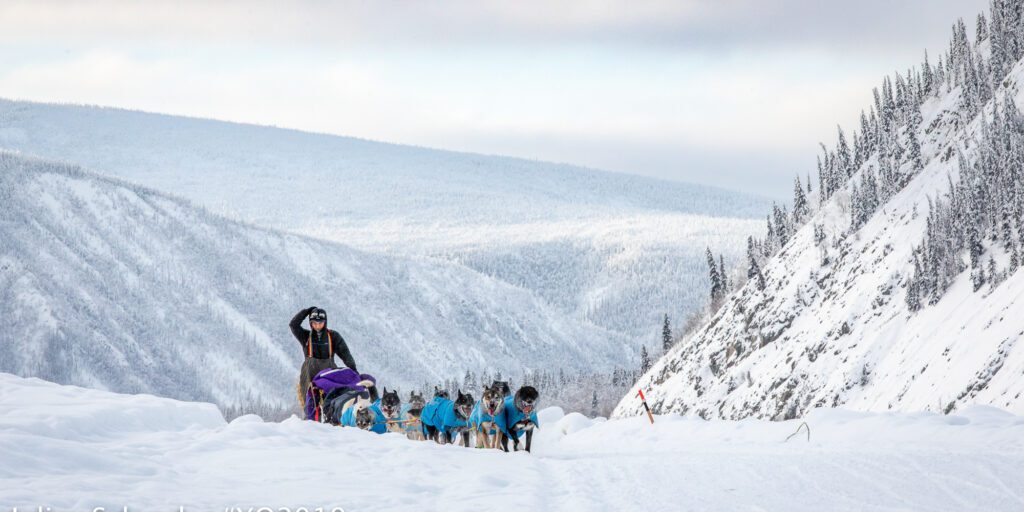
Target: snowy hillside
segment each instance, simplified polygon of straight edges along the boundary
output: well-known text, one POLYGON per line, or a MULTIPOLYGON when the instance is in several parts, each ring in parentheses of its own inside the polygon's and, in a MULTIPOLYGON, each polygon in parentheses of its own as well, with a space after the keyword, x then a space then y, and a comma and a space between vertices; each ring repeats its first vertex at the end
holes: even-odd
POLYGON ((512 454, 411 441, 394 434, 379 435, 292 419, 270 424, 250 415, 225 423, 214 406, 144 396, 117 395, 0 374, 0 450, 6 463, 0 467, 0 502, 4 507, 106 510, 221 510, 227 507, 343 508, 352 512, 367 510, 408 510, 411 504, 429 504, 424 510, 490 510, 499 502, 504 509, 531 510, 891 510, 1020 510, 1023 506, 1024 418, 981 406, 953 416, 850 413, 836 410, 816 411, 808 420, 813 430, 809 443, 802 437, 785 441, 800 422, 711 421, 673 416, 658 417, 653 427, 641 418, 614 421, 592 420, 554 408, 542 410, 533 453, 512 454))
POLYGON ((291 406, 301 353, 286 324, 299 309, 316 304, 329 310, 329 325, 344 334, 361 370, 374 374, 388 387, 418 385, 485 369, 513 374, 540 368, 608 369, 632 355, 623 336, 566 317, 528 292, 455 264, 416 261, 367 253, 338 244, 245 225, 214 216, 182 200, 65 165, 0 153, 0 314, 0 371, 125 392, 145 392, 230 405, 260 401, 291 406))
MULTIPOLYGON (((928 63, 884 84, 849 148, 844 137, 821 161, 821 186, 808 199, 815 211, 776 215, 766 240, 751 242, 749 281, 725 300, 717 314, 692 337, 677 345, 638 382, 656 411, 691 412, 705 417, 782 419, 801 416, 813 408, 841 406, 870 411, 958 411, 972 404, 993 405, 1024 414, 1024 272, 1019 272, 1019 239, 1024 233, 1024 181, 1020 172, 1024 145, 1024 121, 1014 104, 1024 104, 1024 63, 1016 61, 1024 52, 1024 26, 996 15, 972 43, 962 22, 955 29, 951 50, 933 67, 928 63)), ((615 411, 620 416, 640 414, 640 403, 627 395, 615 411)))
POLYGON ((741 257, 745 237, 756 232, 769 205, 764 199, 711 188, 521 159, 451 152, 273 128, 94 107, 40 104, 0 100, 0 148, 69 162, 187 198, 218 213, 260 225, 332 240, 367 250, 433 257, 459 262, 537 294, 567 314, 631 335, 636 342, 655 343, 662 313, 680 316, 702 306, 707 286, 701 251, 710 244, 731 260, 741 257))

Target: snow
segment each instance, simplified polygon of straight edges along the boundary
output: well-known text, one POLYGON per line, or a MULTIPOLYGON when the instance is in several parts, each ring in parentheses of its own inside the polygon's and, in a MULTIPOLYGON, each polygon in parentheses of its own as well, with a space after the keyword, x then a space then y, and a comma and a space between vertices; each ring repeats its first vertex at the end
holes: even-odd
MULTIPOLYGON (((817 407, 838 405, 864 411, 953 411, 975 404, 993 405, 1024 415, 1024 332, 1020 320, 1024 299, 1024 273, 1018 272, 996 286, 973 293, 967 273, 961 274, 939 303, 910 314, 905 303, 905 283, 912 270, 911 253, 924 237, 929 200, 947 192, 949 179, 959 179, 958 159, 942 157, 962 150, 969 161, 976 156, 980 119, 963 123, 958 103, 960 90, 956 88, 923 104, 920 138, 925 167, 858 230, 850 235, 849 185, 820 207, 784 248, 763 267, 767 284, 764 293, 750 283, 731 296, 713 319, 656 363, 636 384, 647 393, 651 406, 658 412, 695 412, 707 417, 732 418, 753 417, 783 419, 817 407), (822 264, 822 249, 814 240, 814 225, 823 226, 830 263, 822 264)), ((1019 83, 1024 76, 1024 63, 1018 63, 1003 84, 1019 105, 1024 99, 1019 83)), ((636 388, 621 401, 614 414, 628 416, 639 413, 641 407, 630 399, 636 388)), ((878 163, 872 157, 852 179, 878 163)))
POLYGON ((1024 419, 989 407, 972 407, 952 416, 817 410, 800 421, 707 421, 693 417, 657 416, 653 426, 643 417, 606 421, 550 408, 542 410, 533 453, 512 454, 410 441, 396 434, 379 435, 292 419, 273 424, 248 415, 226 423, 213 406, 142 395, 122 395, 0 374, 0 505, 6 509, 90 510, 101 505, 109 510, 208 510, 229 507, 342 507, 345 511, 426 509, 431 510, 723 510, 1020 510, 1024 505, 1024 419), (785 441, 803 420, 811 426, 810 442, 801 435, 785 441))
POLYGON ((215 216, 183 200, 69 166, 0 152, 0 319, 0 371, 122 392, 148 392, 174 398, 251 406, 256 402, 280 407, 295 404, 295 385, 302 354, 287 325, 298 310, 315 304, 329 310, 329 326, 343 335, 361 370, 374 375, 385 385, 404 390, 485 371, 517 378, 536 368, 590 371, 608 370, 630 356, 627 337, 566 315, 528 291, 454 263, 371 253, 334 243, 243 224, 215 216))
POLYGON ((641 343, 656 344, 663 313, 681 317, 702 306, 708 288, 702 251, 710 245, 732 262, 742 254, 747 236, 759 232, 768 200, 724 190, 550 163, 495 156, 459 153, 273 128, 105 108, 45 104, 0 100, 0 148, 71 163, 189 199, 217 213, 250 223, 332 241, 379 254, 395 254, 459 264, 527 290, 569 316, 627 335, 635 354, 641 343))

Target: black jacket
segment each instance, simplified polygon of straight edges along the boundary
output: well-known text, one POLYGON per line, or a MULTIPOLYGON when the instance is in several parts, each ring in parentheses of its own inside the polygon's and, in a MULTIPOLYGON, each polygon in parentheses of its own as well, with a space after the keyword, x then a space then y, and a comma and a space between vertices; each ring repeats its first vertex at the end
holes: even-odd
POLYGON ((348 368, 358 371, 348 347, 342 336, 335 331, 325 328, 320 331, 312 333, 303 327, 302 323, 309 315, 313 308, 300 310, 290 322, 289 326, 293 334, 303 348, 303 356, 308 357, 310 353, 307 344, 312 341, 312 356, 321 359, 334 359, 329 352, 329 346, 327 334, 329 331, 334 352, 348 368))

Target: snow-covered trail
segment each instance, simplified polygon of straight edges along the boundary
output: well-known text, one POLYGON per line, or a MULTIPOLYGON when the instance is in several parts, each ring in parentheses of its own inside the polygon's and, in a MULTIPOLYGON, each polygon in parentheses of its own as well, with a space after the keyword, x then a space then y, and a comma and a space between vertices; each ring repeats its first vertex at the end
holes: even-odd
POLYGON ((339 507, 348 510, 673 510, 1024 510, 1024 419, 992 408, 973 408, 957 416, 858 413, 836 410, 815 411, 806 419, 812 430, 811 442, 796 438, 783 442, 800 422, 714 421, 664 416, 653 427, 642 418, 603 422, 553 409, 543 410, 534 454, 513 454, 412 442, 396 435, 379 435, 299 421, 268 424, 250 415, 226 424, 213 406, 138 395, 119 395, 0 374, 0 509, 46 506, 55 511, 129 507, 133 510, 221 510, 227 507, 339 507))

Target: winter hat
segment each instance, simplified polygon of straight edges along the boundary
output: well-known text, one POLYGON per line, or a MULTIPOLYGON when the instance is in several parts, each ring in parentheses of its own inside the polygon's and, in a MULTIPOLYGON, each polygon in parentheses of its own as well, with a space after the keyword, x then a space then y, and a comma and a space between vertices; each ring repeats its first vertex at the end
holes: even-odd
POLYGON ((322 321, 326 322, 327 316, 326 311, 320 308, 314 308, 309 315, 309 321, 322 321))

